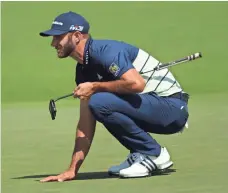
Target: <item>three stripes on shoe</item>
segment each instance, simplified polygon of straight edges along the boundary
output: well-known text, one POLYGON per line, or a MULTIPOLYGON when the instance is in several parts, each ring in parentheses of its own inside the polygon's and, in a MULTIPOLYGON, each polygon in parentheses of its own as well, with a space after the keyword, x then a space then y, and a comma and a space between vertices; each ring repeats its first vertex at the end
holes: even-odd
MULTIPOLYGON (((149 172, 150 172, 154 171, 158 169, 155 163, 147 156, 144 156, 146 157, 142 157, 144 158, 139 162, 138 163, 147 168, 149 172)), ((136 161, 134 160, 136 159, 133 154, 132 156, 130 156, 127 160, 130 166, 131 165, 136 161)))

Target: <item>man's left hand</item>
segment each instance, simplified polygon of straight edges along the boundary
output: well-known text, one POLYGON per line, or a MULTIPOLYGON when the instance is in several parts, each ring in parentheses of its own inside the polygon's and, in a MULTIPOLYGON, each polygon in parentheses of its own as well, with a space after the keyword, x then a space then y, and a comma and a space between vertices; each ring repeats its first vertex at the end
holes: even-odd
POLYGON ((89 82, 85 82, 87 83, 82 83, 77 86, 74 91, 74 95, 75 99, 77 97, 83 100, 88 100, 95 91, 94 92, 94 88, 93 83, 89 82))

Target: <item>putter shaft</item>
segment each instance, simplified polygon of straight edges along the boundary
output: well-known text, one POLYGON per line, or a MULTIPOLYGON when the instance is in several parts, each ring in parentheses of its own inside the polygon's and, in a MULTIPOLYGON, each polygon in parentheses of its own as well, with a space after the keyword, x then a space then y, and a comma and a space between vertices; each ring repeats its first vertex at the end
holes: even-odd
POLYGON ((69 97, 74 95, 74 93, 70 93, 70 94, 65 95, 58 98, 54 100, 55 102, 61 99, 69 97))

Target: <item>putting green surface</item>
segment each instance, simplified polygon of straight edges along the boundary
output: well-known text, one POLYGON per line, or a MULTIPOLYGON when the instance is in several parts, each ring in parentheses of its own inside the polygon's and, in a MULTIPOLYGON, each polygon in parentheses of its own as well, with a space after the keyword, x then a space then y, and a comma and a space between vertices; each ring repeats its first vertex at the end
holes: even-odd
POLYGON ((1 4, 2 19, 2 61, 1 65, 2 95, 1 117, 2 151, 2 192, 7 193, 15 192, 20 193, 44 193, 48 192, 63 193, 79 191, 85 193, 96 192, 101 193, 110 192, 139 192, 146 191, 160 193, 177 193, 181 192, 198 193, 228 193, 227 176, 228 168, 227 164, 228 156, 227 150, 228 142, 228 127, 227 110, 228 87, 226 77, 228 73, 227 61, 228 23, 228 3, 206 2, 92 2, 5 2, 1 4), (58 110, 56 121, 52 121, 48 111, 48 103, 50 98, 60 96, 71 92, 75 87, 74 78, 75 63, 72 59, 57 60, 55 51, 49 46, 51 39, 38 37, 38 33, 49 28, 52 21, 56 15, 70 10, 83 14, 91 22, 91 32, 94 38, 103 38, 123 40, 143 48, 162 61, 166 62, 202 50, 203 58, 194 62, 177 66, 171 69, 184 88, 192 96, 188 106, 190 111, 189 128, 182 133, 169 136, 153 135, 158 142, 167 147, 171 154, 174 165, 167 173, 146 178, 124 180, 116 178, 110 178, 106 172, 111 165, 118 164, 124 160, 128 153, 106 130, 102 125, 98 124, 94 141, 89 154, 78 175, 77 180, 61 183, 39 183, 40 179, 49 175, 57 174, 65 170, 69 164, 74 143, 75 129, 79 114, 79 101, 72 99, 66 99, 58 102, 57 106, 58 110))
POLYGON ((55 121, 50 119, 46 103, 24 105, 20 104, 14 105, 3 105, 2 114, 2 119, 3 123, 2 128, 2 185, 3 191, 8 193, 16 191, 19 193, 28 192, 38 193, 43 192, 68 192, 73 191, 94 192, 127 192, 152 191, 160 193, 165 192, 180 192, 215 193, 213 192, 223 193, 227 192, 228 188, 226 181, 228 168, 227 164, 228 156, 226 148, 228 144, 227 116, 228 106, 224 106, 226 100, 228 96, 222 94, 206 96, 200 95, 194 96, 190 103, 191 108, 190 128, 186 129, 183 133, 170 136, 165 136, 153 135, 158 141, 169 149, 174 163, 173 168, 164 175, 158 175, 143 179, 132 179, 124 180, 116 178, 109 178, 106 172, 111 165, 121 163, 128 153, 128 152, 120 146, 114 138, 107 132, 103 126, 98 125, 97 130, 91 151, 79 173, 78 179, 70 182, 62 183, 54 183, 42 184, 37 181, 48 175, 56 174, 66 169, 70 161, 71 153, 73 146, 75 126, 78 116, 78 112, 77 101, 71 102, 66 101, 58 105, 59 112, 55 121))

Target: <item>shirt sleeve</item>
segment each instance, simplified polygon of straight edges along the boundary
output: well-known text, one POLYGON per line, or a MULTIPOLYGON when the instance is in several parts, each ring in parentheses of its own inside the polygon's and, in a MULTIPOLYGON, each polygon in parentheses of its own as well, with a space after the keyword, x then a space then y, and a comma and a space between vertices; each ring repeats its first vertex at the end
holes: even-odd
POLYGON ((113 76, 113 78, 118 79, 126 72, 130 69, 134 68, 134 67, 132 63, 129 58, 128 54, 124 51, 120 51, 117 55, 113 56, 108 54, 101 60, 101 62, 107 72, 113 76))

